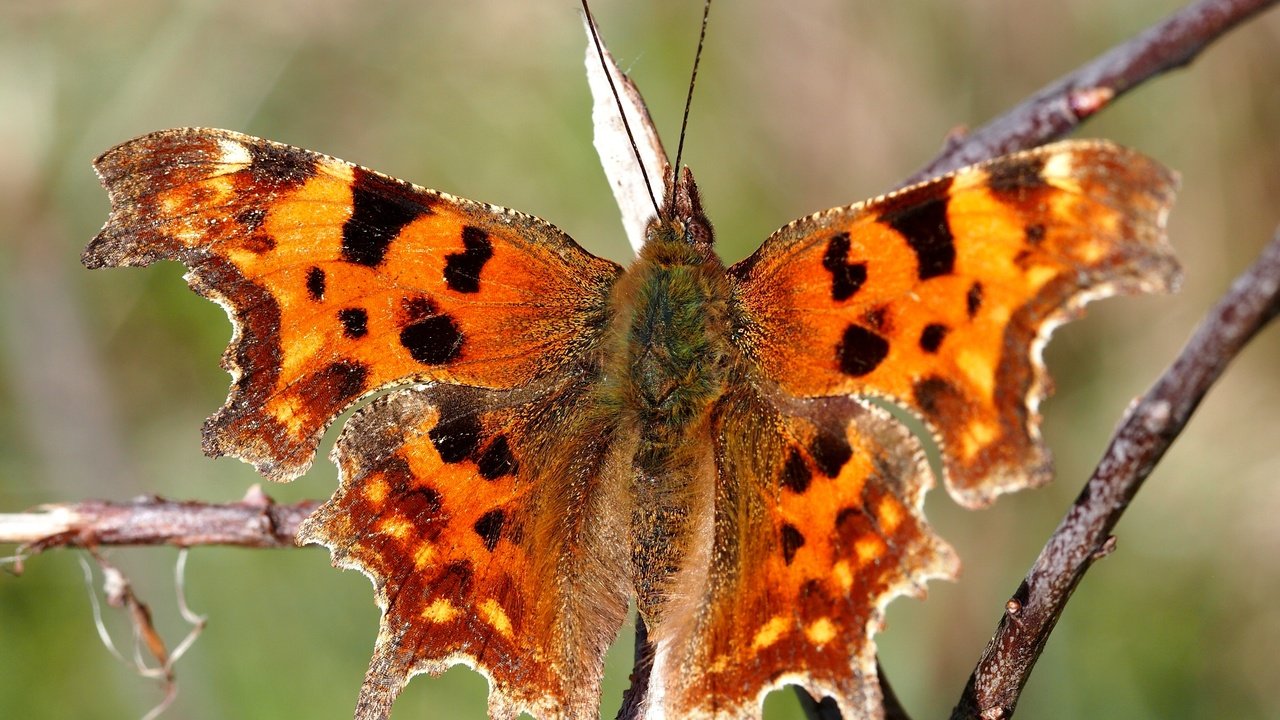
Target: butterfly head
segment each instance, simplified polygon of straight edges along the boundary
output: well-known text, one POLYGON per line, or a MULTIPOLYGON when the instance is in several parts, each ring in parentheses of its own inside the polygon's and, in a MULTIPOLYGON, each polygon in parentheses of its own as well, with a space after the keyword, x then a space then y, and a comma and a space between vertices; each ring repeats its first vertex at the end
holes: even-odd
POLYGON ((714 241, 713 229, 703 210, 700 195, 690 169, 686 167, 668 176, 661 212, 650 227, 650 236, 683 243, 705 252, 711 252, 714 241))

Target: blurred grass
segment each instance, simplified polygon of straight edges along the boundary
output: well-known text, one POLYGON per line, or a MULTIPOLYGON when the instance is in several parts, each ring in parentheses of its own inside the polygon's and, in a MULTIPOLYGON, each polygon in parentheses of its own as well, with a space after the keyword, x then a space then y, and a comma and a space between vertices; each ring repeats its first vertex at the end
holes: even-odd
MULTIPOLYGON (((628 251, 592 148, 576 3, 212 2, 56 0, 0 5, 0 513, 47 502, 152 493, 225 502, 258 479, 246 465, 200 456, 197 428, 222 401, 228 381, 215 362, 230 333, 221 310, 187 292, 176 266, 90 274, 77 255, 105 218, 107 203, 88 166, 93 155, 149 130, 182 125, 222 126, 320 150, 435 188, 532 212, 561 226, 591 251, 624 261, 628 251)), ((687 156, 698 175, 726 260, 741 258, 777 226, 799 215, 877 194, 929 159, 953 126, 979 124, 1036 88, 1178 7, 1178 2, 851 2, 808 0, 790 7, 756 0, 716 6, 694 107, 687 156)), ((1171 230, 1188 274, 1178 296, 1107 301, 1059 333, 1047 352, 1059 394, 1045 406, 1047 438, 1058 459, 1059 481, 1049 488, 1004 499, 989 512, 965 513, 935 492, 929 517, 966 561, 961 583, 933 585, 929 602, 897 601, 879 643, 889 677, 916 718, 945 717, 1009 594, 1086 477, 1125 405, 1154 379, 1213 300, 1256 253, 1280 217, 1280 15, 1274 12, 1226 38, 1189 69, 1148 84, 1084 129, 1139 148, 1181 171, 1184 185, 1171 230)), ((1119 551, 1094 569, 1063 618, 1019 708, 1029 718, 1259 718, 1280 716, 1274 661, 1280 642, 1280 448, 1280 336, 1263 333, 1216 388, 1118 529, 1119 551)), ((188 565, 188 596, 210 627, 178 669, 182 693, 168 718, 348 717, 371 648, 378 616, 363 576, 332 571, 323 551, 199 550, 188 565)), ((139 717, 160 698, 158 689, 113 661, 96 639, 80 569, 69 553, 34 558, 23 577, 0 576, 0 716, 31 719, 139 717)), ((637 79, 673 145, 700 8, 690 2, 601 2, 595 8, 613 52, 637 79)), ((442 679, 411 682, 396 717, 482 717, 485 685, 479 675, 457 668, 442 679)), ((172 598, 172 549, 114 551, 172 639, 183 633, 172 598)), ((268 490, 281 501, 329 494, 335 474, 323 460, 304 480, 268 490)), ((605 703, 611 716, 630 665, 625 639, 610 665, 605 703)), ((767 704, 770 719, 797 716, 790 695, 774 695, 767 704)))

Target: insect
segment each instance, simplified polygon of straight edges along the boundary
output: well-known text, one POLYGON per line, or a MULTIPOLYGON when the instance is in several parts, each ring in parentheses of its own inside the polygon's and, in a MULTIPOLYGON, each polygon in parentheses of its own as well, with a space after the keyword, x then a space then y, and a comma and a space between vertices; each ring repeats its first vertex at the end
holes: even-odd
POLYGON ((356 716, 384 718, 409 677, 467 663, 489 678, 492 716, 596 717, 604 654, 634 600, 656 650, 647 709, 652 717, 758 717, 765 693, 788 683, 834 698, 846 718, 880 716, 872 636, 890 599, 957 572, 956 555, 923 520, 921 503, 933 480, 918 439, 870 398, 896 402, 924 420, 941 443, 946 484, 955 499, 972 507, 1049 477, 1036 408, 1046 382, 1038 353, 1051 329, 1096 296, 1167 289, 1179 272, 1163 233, 1175 181, 1165 168, 1136 152, 1101 141, 1064 142, 996 159, 868 201, 799 218, 776 231, 748 258, 727 268, 715 254, 713 229, 689 169, 670 167, 640 255, 627 269, 591 254, 554 226, 533 216, 419 187, 325 155, 224 130, 189 128, 156 132, 114 147, 94 163, 112 201, 111 217, 83 255, 89 268, 182 261, 193 289, 227 308, 235 333, 222 362, 234 378, 227 402, 204 426, 205 451, 242 458, 274 481, 296 478, 310 466, 323 431, 340 413, 376 394, 347 421, 333 451, 341 486, 304 526, 300 539, 328 546, 336 563, 372 577, 384 615, 356 716))

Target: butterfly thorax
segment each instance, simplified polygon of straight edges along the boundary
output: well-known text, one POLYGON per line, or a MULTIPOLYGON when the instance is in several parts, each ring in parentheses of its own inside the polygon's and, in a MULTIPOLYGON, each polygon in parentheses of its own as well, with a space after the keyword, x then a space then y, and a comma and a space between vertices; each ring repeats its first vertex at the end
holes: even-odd
POLYGON ((723 266, 708 243, 690 242, 681 221, 656 221, 640 257, 617 283, 613 298, 615 330, 607 361, 609 383, 624 417, 634 418, 642 444, 660 455, 676 446, 692 425, 705 418, 711 403, 723 394, 731 352, 727 336, 730 290, 723 266))

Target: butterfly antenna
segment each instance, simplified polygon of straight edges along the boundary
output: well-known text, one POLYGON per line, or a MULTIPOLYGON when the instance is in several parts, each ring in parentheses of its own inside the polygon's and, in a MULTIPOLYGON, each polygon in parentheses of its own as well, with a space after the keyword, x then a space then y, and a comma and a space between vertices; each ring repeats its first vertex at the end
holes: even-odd
POLYGON ((612 73, 608 64, 605 59, 605 54, 596 23, 586 0, 580 0, 591 31, 591 37, 596 49, 604 73, 617 106, 618 111, 638 165, 656 215, 661 217, 662 213, 655 195, 653 186, 647 172, 634 135, 630 127, 622 100, 613 80, 612 73))
POLYGON ((674 172, 679 173, 683 149, 695 83, 706 34, 711 0, 706 0, 704 10, 699 38, 685 105, 674 167, 674 172))

